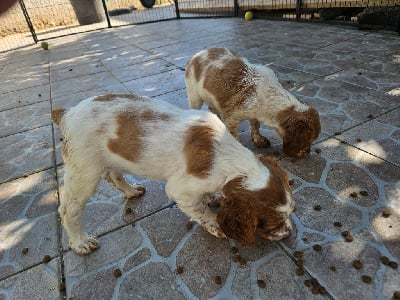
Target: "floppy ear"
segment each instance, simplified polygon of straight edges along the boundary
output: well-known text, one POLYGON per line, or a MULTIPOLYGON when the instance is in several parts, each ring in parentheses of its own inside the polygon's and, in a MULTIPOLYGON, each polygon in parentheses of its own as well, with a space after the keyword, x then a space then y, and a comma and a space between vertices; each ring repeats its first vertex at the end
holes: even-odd
POLYGON ((249 245, 255 243, 255 236, 257 221, 255 213, 252 209, 251 202, 249 198, 251 192, 246 190, 241 187, 242 178, 235 178, 223 187, 224 198, 222 200, 221 206, 217 216, 217 222, 226 236, 234 239, 245 245, 249 245))

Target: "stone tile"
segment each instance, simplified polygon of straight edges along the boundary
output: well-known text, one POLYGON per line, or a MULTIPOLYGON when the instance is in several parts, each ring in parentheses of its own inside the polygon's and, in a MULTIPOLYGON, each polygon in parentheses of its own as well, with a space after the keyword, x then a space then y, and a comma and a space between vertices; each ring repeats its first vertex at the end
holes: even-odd
POLYGON ((356 127, 342 134, 339 138, 369 153, 398 165, 400 165, 400 158, 398 154, 400 150, 400 143, 392 136, 396 136, 396 132, 400 129, 400 124, 396 120, 400 120, 400 109, 396 109, 373 120, 356 127))
POLYGON ((187 232, 186 224, 189 222, 189 218, 176 207, 172 207, 163 210, 141 221, 140 224, 147 233, 149 239, 160 256, 165 257, 170 256, 180 241, 187 232))
POLYGON ((177 255, 176 262, 177 266, 183 267, 183 272, 180 276, 182 280, 194 295, 200 299, 206 299, 212 297, 220 290, 221 286, 214 283, 215 276, 220 276, 222 280, 222 286, 227 277, 230 267, 230 248, 226 239, 218 239, 198 226, 177 255))
POLYGON ((313 295, 310 289, 303 283, 306 279, 310 280, 310 277, 306 275, 302 276, 296 275, 296 266, 290 259, 283 255, 275 255, 273 258, 262 264, 257 269, 256 280, 263 280, 267 287, 258 289, 258 296, 255 298, 266 299, 324 299, 323 295, 313 295))
POLYGON ((7 93, 1 94, 0 101, 0 111, 3 111, 36 103, 50 100, 50 84, 45 84, 43 85, 35 86, 30 88, 14 90, 7 93))
POLYGON ((184 71, 176 69, 174 70, 150 76, 143 78, 130 81, 124 83, 124 85, 131 93, 149 96, 154 96, 182 89, 185 87, 184 78, 184 71))
POLYGON ((162 263, 150 263, 137 270, 128 274, 123 280, 119 289, 119 295, 120 299, 144 298, 161 299, 187 299, 179 289, 179 286, 176 284, 174 275, 168 267, 168 266, 162 263))
POLYGON ((396 257, 397 261, 400 261, 400 209, 391 209, 385 208, 384 211, 390 214, 387 218, 383 213, 382 215, 383 209, 381 209, 373 216, 371 216, 371 220, 372 226, 374 230, 382 241, 393 257, 396 257))
POLYGON ((151 251, 147 248, 145 248, 138 251, 138 252, 130 256, 126 261, 123 268, 124 271, 128 271, 147 261, 151 258, 151 251))
POLYGON ((98 53, 92 53, 88 54, 86 49, 78 49, 69 51, 55 54, 58 55, 50 61, 50 75, 54 72, 59 69, 68 68, 74 67, 83 64, 98 61, 99 55, 98 53))
MULTIPOLYGON (((183 109, 189 109, 188 100, 187 96, 186 89, 182 89, 175 91, 171 92, 157 96, 157 99, 159 99, 170 103, 183 109)), ((203 107, 204 110, 207 107, 203 107)))
POLYGON ((79 256, 72 251, 68 251, 64 256, 66 281, 67 285, 67 291, 73 291, 76 284, 85 277, 85 274, 91 273, 93 274, 103 270, 108 266, 113 265, 120 260, 128 256, 133 251, 139 247, 142 241, 142 237, 133 226, 129 225, 120 229, 119 229, 99 238, 101 244, 99 248, 88 256, 79 256))
POLYGON ((398 105, 398 98, 358 86, 330 79, 326 78, 298 85, 291 90, 301 101, 317 109, 320 114, 323 132, 331 135, 337 132, 341 132, 349 128, 370 120, 371 111, 375 115, 379 115, 398 105))
POLYGON ((358 227, 362 219, 362 213, 350 205, 351 204, 344 203, 324 190, 310 187, 311 188, 305 188, 295 193, 294 196, 296 203, 296 210, 295 214, 304 227, 339 237, 341 237, 341 232, 345 230, 350 230, 358 227), (334 226, 334 222, 339 222, 343 225, 339 227, 334 226), (315 209, 318 204, 320 208, 320 210, 315 209))
POLYGON ((14 134, 48 125, 51 123, 50 114, 50 101, 45 101, 29 105, 0 112, 0 137, 8 136, 14 134))
POLYGON ((321 251, 317 252, 311 249, 304 252, 305 268, 315 275, 319 281, 324 283, 328 290, 335 298, 342 299, 375 299, 374 286, 378 284, 379 276, 377 272, 380 266, 380 256, 379 251, 374 248, 367 245, 354 242, 350 243, 342 242, 334 242, 327 244, 323 244, 321 251), (360 260, 362 263, 362 269, 358 270, 351 265, 354 260, 360 260), (364 283, 361 277, 364 275, 372 277, 373 283, 371 284, 364 283), (336 267, 336 272, 329 269, 332 266, 336 267))
POLYGON ((4 281, 0 281, 0 297, 4 296, 7 299, 27 299, 42 300, 45 294, 46 299, 59 299, 62 297, 59 290, 60 274, 60 267, 59 269, 60 262, 58 258, 52 260, 47 264, 41 264, 16 275, 6 280, 4 287, 3 285, 4 281))
POLYGON ((397 271, 390 268, 386 268, 386 269, 383 280, 383 287, 382 296, 385 298, 389 299, 394 298, 394 292, 400 290, 398 282, 400 281, 400 272, 397 271))
POLYGON ((60 81, 72 78, 77 77, 94 74, 101 72, 107 71, 103 64, 98 60, 92 61, 76 65, 56 69, 51 71, 50 82, 60 81))
POLYGON ((108 69, 112 69, 131 65, 144 62, 150 60, 157 58, 157 56, 150 53, 141 49, 135 47, 129 46, 122 48, 118 48, 108 51, 103 51, 98 54, 98 58, 108 69))
POLYGON ((52 95, 55 98, 81 92, 97 89, 106 86, 113 86, 119 83, 111 73, 107 71, 94 74, 77 77, 51 83, 52 95))
POLYGON ((121 82, 126 82, 131 80, 143 78, 143 77, 165 72, 177 68, 171 64, 160 59, 156 59, 143 62, 117 68, 111 70, 115 77, 121 82))
POLYGON ((51 126, 45 126, 37 129, 31 130, 6 137, 0 138, 0 151, 2 154, 0 158, 0 182, 4 182, 9 181, 23 175, 28 174, 49 168, 53 165, 52 152, 52 141, 51 126))
POLYGON ((319 155, 311 152, 308 156, 302 159, 284 158, 281 162, 282 166, 291 173, 299 177, 308 182, 317 183, 319 182, 323 171, 326 165, 325 160, 319 155))
POLYGON ((16 87, 16 83, 18 83, 18 89, 24 89, 47 84, 49 79, 49 69, 47 65, 37 65, 39 66, 26 67, 6 72, 5 72, 3 68, 3 73, 0 73, 0 78, 2 81, 2 93, 11 92, 15 91, 16 87))

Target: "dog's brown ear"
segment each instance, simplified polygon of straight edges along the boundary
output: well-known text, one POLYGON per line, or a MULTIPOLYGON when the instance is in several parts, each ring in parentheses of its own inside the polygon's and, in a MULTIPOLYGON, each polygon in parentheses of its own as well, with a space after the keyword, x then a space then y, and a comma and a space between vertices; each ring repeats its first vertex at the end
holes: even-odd
POLYGON ((226 236, 236 240, 244 245, 249 245, 254 244, 255 240, 256 225, 256 221, 254 217, 248 212, 243 211, 237 212, 236 210, 232 210, 232 207, 222 206, 217 216, 217 221, 222 230, 226 236))

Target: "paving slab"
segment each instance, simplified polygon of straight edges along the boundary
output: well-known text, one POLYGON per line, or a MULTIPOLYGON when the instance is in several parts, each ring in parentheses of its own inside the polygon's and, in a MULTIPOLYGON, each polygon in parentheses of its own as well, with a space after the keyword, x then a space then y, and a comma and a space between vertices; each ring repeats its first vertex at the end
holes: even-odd
POLYGON ((361 31, 354 28, 322 24, 254 19, 250 23, 240 18, 186 19, 93 31, 50 40, 50 50, 46 51, 37 45, 2 54, 0 60, 0 216, 0 299, 327 299, 392 299, 395 291, 400 291, 400 172, 399 149, 400 137, 399 36, 386 32, 361 31), (51 108, 72 106, 90 96, 109 93, 135 93, 170 102, 184 109, 188 108, 184 77, 185 64, 195 53, 208 47, 228 47, 253 62, 270 66, 276 73, 279 81, 301 101, 316 108, 320 113, 322 130, 308 157, 301 159, 286 158, 282 152, 282 141, 272 128, 262 126, 261 132, 271 140, 271 148, 256 148, 251 141, 247 121, 240 125, 240 141, 254 153, 275 157, 288 172, 297 208, 292 215, 293 230, 287 239, 275 242, 258 239, 253 246, 243 246, 230 239, 217 239, 188 219, 165 194, 164 183, 126 175, 130 183, 140 183, 146 186, 146 194, 138 199, 127 199, 103 180, 89 200, 82 217, 83 228, 98 237, 101 247, 90 255, 82 257, 71 251, 57 213, 58 197, 63 194, 63 161, 61 156, 62 134, 50 121, 51 108))

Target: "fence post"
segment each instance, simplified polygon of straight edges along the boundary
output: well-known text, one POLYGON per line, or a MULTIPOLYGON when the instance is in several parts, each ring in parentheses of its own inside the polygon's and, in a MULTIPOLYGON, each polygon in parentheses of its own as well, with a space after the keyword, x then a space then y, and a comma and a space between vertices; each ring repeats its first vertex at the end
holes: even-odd
POLYGON ((109 16, 106 2, 108 0, 102 0, 103 7, 104 9, 104 13, 105 13, 108 26, 108 28, 112 28, 112 27, 109 16))
POLYGON ((174 0, 175 7, 176 17, 178 19, 180 19, 180 13, 179 9, 178 0, 174 0))
POLYGON ((296 21, 299 21, 301 18, 301 12, 302 0, 296 0, 296 21))
POLYGON ((234 0, 234 16, 237 17, 238 17, 239 13, 239 5, 238 0, 234 0))
POLYGON ((24 0, 19 0, 19 4, 20 6, 26 21, 31 33, 33 39, 35 43, 38 43, 38 39, 31 21, 29 16, 25 5, 23 1, 24 0))

